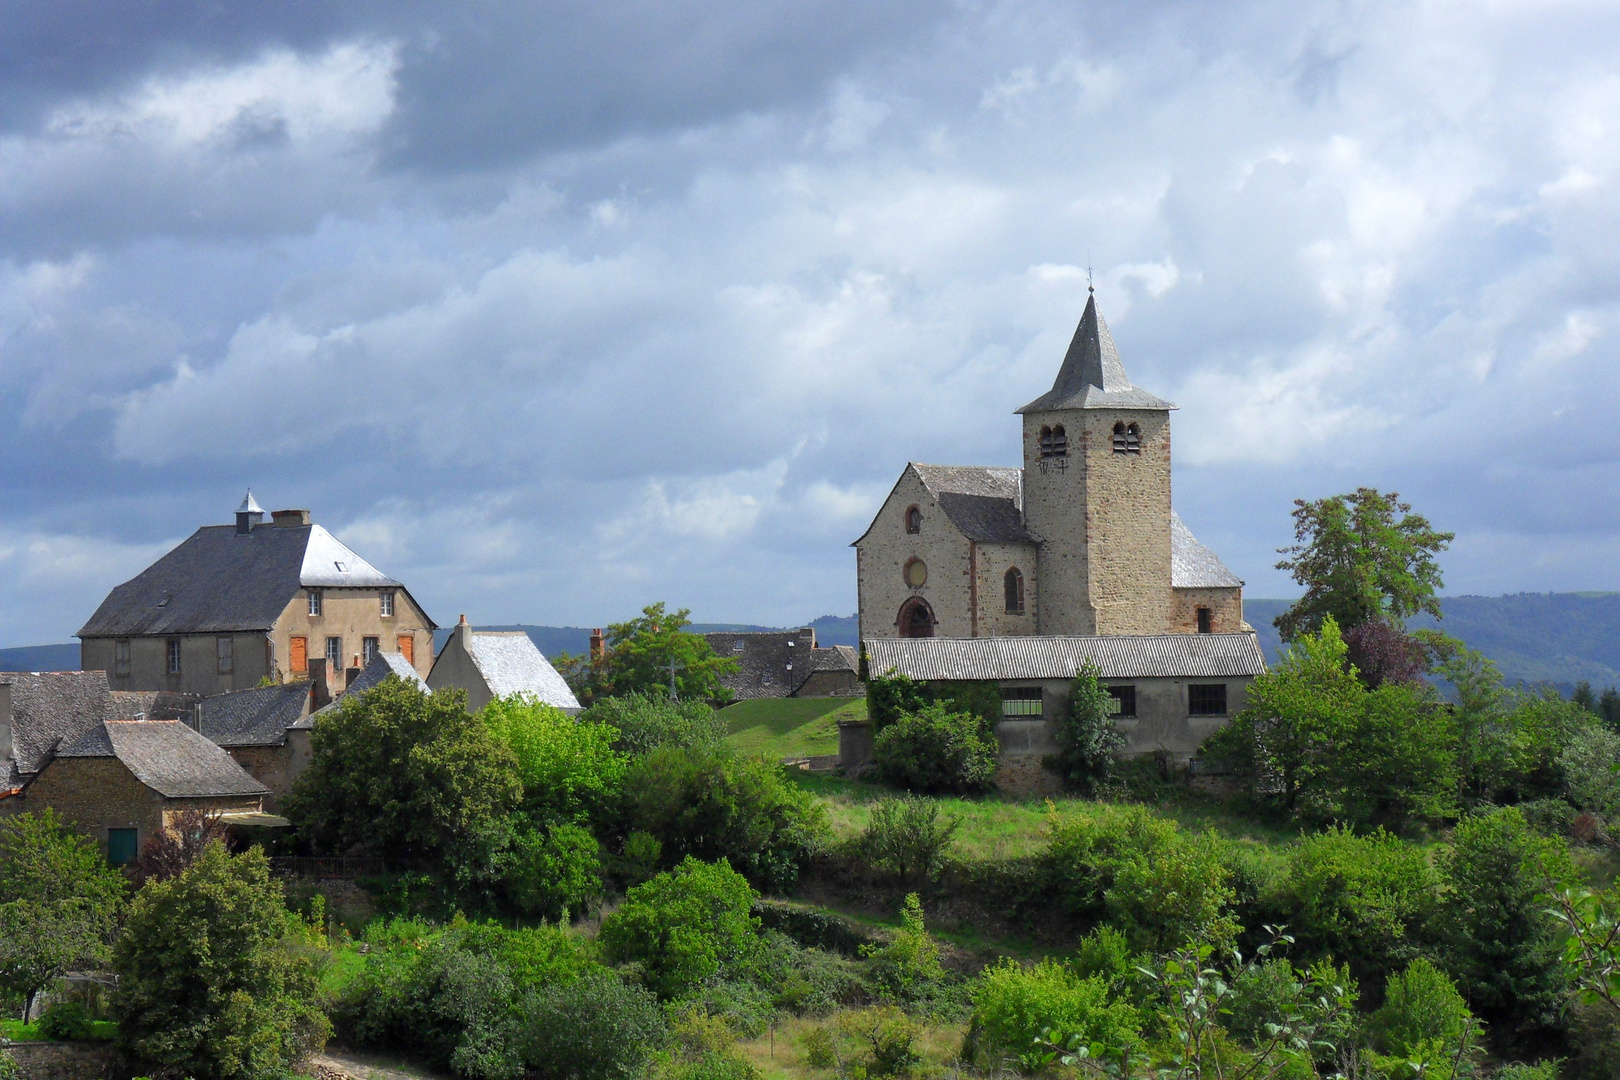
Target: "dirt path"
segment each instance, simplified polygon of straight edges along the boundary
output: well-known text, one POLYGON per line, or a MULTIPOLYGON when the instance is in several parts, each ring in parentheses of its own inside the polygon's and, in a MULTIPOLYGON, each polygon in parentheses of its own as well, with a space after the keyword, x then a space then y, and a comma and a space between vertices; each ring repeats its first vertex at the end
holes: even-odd
POLYGON ((328 1048, 325 1052, 310 1058, 310 1072, 322 1080, 447 1080, 438 1074, 417 1065, 391 1057, 353 1052, 342 1048, 328 1048))

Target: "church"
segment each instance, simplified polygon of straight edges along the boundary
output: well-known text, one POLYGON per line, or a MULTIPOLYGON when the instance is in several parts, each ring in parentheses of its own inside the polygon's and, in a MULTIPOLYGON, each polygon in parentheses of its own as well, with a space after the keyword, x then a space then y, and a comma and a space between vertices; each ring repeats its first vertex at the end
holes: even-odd
MULTIPOLYGON (((992 680, 1002 691, 1002 787, 1032 783, 1041 756, 1055 749, 1053 726, 1064 711, 1069 678, 1089 662, 1115 697, 1116 724, 1126 737, 1128 754, 1160 753, 1184 761, 1245 702, 1249 683, 1266 669, 1256 635, 1243 618, 1242 582, 1182 523, 1172 506, 1170 413, 1177 407, 1130 382, 1092 293, 1051 389, 1021 408, 1023 468, 908 464, 856 547, 860 641, 871 673, 895 672, 933 683, 992 680)), ((869 750, 847 739, 840 747, 846 768, 859 768, 869 750)))

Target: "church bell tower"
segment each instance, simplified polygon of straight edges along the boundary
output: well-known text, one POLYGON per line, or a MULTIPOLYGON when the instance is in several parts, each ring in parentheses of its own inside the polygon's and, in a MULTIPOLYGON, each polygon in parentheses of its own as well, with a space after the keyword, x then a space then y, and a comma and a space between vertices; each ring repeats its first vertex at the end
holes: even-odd
POLYGON ((1041 592, 1038 633, 1045 635, 1137 635, 1170 633, 1172 620, 1171 453, 1169 414, 1176 406, 1130 384, 1092 293, 1051 391, 1016 411, 1023 416, 1023 516, 1028 529, 1039 540, 1038 579, 1041 592))

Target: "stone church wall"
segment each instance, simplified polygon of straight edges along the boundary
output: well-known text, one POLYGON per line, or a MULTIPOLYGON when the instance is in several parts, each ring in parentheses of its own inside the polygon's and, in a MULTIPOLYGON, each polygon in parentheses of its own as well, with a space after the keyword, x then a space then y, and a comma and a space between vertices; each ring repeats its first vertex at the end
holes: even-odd
POLYGON ((1171 633, 1197 633, 1197 609, 1202 606, 1211 610, 1211 633, 1239 632, 1243 630, 1242 589, 1237 587, 1227 588, 1173 588, 1171 633))
POLYGON ((977 622, 977 637, 985 637, 1037 634, 1039 591, 1037 585, 1038 560, 1036 546, 1031 544, 979 542, 974 546, 973 559, 976 574, 979 611, 977 622), (1012 567, 1021 571, 1024 583, 1024 610, 1022 614, 1006 611, 1005 575, 1012 567))
POLYGON ((970 545, 950 522, 912 469, 908 469, 879 512, 861 548, 857 548, 860 624, 861 639, 901 637, 896 621, 902 604, 915 595, 929 602, 937 622, 934 636, 962 638, 972 637, 970 618, 972 585, 970 574, 970 545), (920 557, 928 569, 926 585, 915 588, 908 585, 903 575, 908 560, 920 557), (904 514, 913 505, 919 506, 923 516, 920 534, 910 534, 905 531, 904 514))
POLYGON ((1160 634, 1169 630, 1171 621, 1171 454, 1169 413, 1149 410, 1086 410, 1084 414, 1086 467, 1090 605, 1095 612, 1096 633, 1106 635, 1160 634), (1137 423, 1141 429, 1141 454, 1115 454, 1112 449, 1113 425, 1117 422, 1137 423))

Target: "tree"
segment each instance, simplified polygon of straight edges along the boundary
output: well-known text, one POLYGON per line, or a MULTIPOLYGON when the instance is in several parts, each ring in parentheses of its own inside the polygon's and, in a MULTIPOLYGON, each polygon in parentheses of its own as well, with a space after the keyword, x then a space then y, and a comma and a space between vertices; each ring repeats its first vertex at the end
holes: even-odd
POLYGON ((728 732, 728 722, 706 702, 694 700, 670 701, 664 692, 655 694, 634 693, 598 699, 578 717, 580 723, 604 725, 617 730, 614 748, 632 757, 642 756, 661 746, 693 748, 712 748, 724 742, 728 732))
POLYGON ((513 752, 523 790, 522 809, 536 823, 565 822, 584 823, 601 817, 619 801, 627 758, 614 748, 620 732, 608 725, 579 723, 560 710, 531 697, 516 696, 491 700, 480 713, 493 736, 513 752))
POLYGON ((494 856, 487 848, 502 846, 505 816, 518 805, 522 792, 515 757, 482 720, 466 714, 464 694, 458 691, 429 694, 391 675, 368 692, 343 698, 336 714, 318 724, 311 735, 311 762, 299 775, 286 802, 285 814, 299 826, 300 837, 319 850, 341 853, 356 850, 382 857, 394 866, 436 870, 448 864, 465 867, 494 856))
POLYGON ((931 882, 941 870, 946 854, 962 822, 959 814, 941 814, 939 802, 928 798, 907 796, 896 799, 883 799, 872 807, 866 828, 858 841, 858 848, 872 864, 895 871, 903 885, 915 875, 931 882))
POLYGON ((1057 736, 1060 749, 1057 760, 1066 783, 1087 795, 1093 795, 1112 775, 1117 755, 1125 741, 1112 720, 1117 701, 1099 679, 1098 668, 1088 659, 1071 683, 1063 720, 1057 736))
POLYGON ((1338 495, 1311 502, 1296 500, 1294 514, 1296 544, 1278 551, 1286 557, 1276 567, 1290 572, 1306 593, 1275 622, 1285 641, 1292 641, 1305 633, 1316 633, 1328 617, 1346 630, 1374 621, 1399 628, 1407 618, 1423 610, 1438 618, 1442 614, 1435 594, 1443 582, 1434 555, 1448 547, 1455 534, 1435 531, 1425 517, 1416 514, 1394 494, 1363 487, 1348 495, 1338 495))
POLYGON ((105 963, 128 887, 123 877, 108 865, 96 842, 70 829, 49 809, 38 815, 26 813, 0 823, 0 987, 24 997, 24 1020, 29 1018, 35 996, 50 982, 72 967, 105 963))
POLYGON ((175 877, 196 860, 212 842, 227 840, 229 830, 217 814, 189 808, 178 812, 170 819, 168 827, 150 836, 143 845, 135 870, 136 879, 142 883, 155 879, 162 880, 175 877))
POLYGON ((606 627, 603 653, 596 657, 559 657, 559 668, 588 706, 601 698, 632 693, 668 693, 672 683, 677 698, 726 701, 731 694, 720 684, 724 676, 741 670, 735 659, 715 655, 706 638, 684 631, 690 624, 688 608, 669 613, 663 601, 645 607, 640 617, 606 627))
POLYGON ((602 922, 599 940, 613 962, 636 961, 645 966, 648 987, 668 1001, 725 971, 736 971, 751 958, 758 945, 757 923, 750 911, 757 896, 746 880, 722 860, 707 864, 689 856, 676 869, 661 874, 629 890, 622 905, 602 922))
POLYGON ((317 979, 303 929, 286 909, 280 885, 270 878, 266 859, 258 848, 234 858, 217 842, 174 880, 149 882, 136 897, 112 958, 119 982, 112 1001, 120 1048, 135 1060, 169 1075, 211 1080, 265 1080, 286 1075, 293 1064, 322 1047, 331 1027, 319 1007, 317 979))

